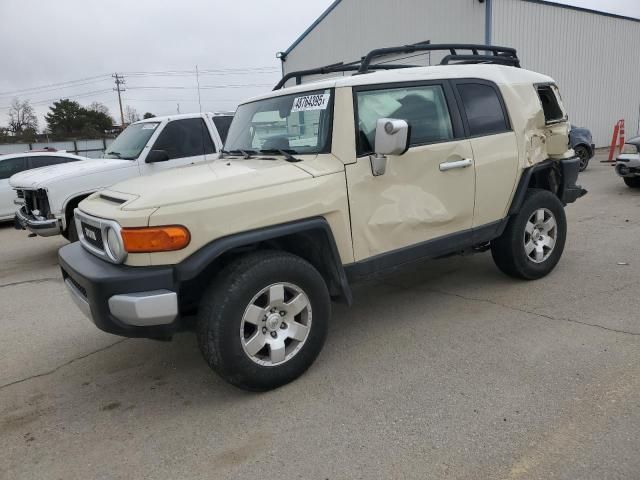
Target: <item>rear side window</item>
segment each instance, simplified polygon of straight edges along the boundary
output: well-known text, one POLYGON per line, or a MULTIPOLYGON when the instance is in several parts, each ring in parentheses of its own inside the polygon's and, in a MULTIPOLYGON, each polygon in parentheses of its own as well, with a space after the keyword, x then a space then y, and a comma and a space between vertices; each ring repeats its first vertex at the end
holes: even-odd
POLYGON ((19 158, 15 158, 4 160, 0 159, 0 179, 8 179, 13 175, 25 170, 26 168, 26 160, 23 156, 19 158))
POLYGON ((172 121, 167 124, 160 134, 153 147, 156 150, 163 150, 167 152, 170 159, 182 158, 214 153, 216 148, 213 143, 209 132, 204 122, 201 118, 192 118, 172 121))
POLYGON ((476 83, 465 83, 463 84, 458 84, 457 88, 461 98, 466 116, 471 136, 487 135, 504 132, 509 130, 508 124, 503 107, 497 92, 494 87, 489 85, 476 83))
POLYGON ((67 158, 69 157, 49 156, 36 156, 34 157, 29 157, 29 168, 36 168, 54 165, 60 164, 77 161, 77 159, 67 158))
POLYGON ((560 105, 558 97, 559 93, 555 87, 550 85, 542 85, 537 87, 538 94, 541 102, 545 118, 547 124, 566 120, 566 115, 561 105, 560 105))
POLYGON ((406 120, 411 128, 410 146, 414 146, 451 140, 454 136, 451 120, 443 89, 440 85, 427 85, 421 86, 374 90, 357 92, 357 116, 359 155, 373 152, 377 121, 381 118, 390 118, 406 120))
POLYGON ((217 117, 213 117, 213 122, 219 134, 221 140, 223 144, 226 140, 227 136, 233 117, 229 116, 221 116, 217 117))

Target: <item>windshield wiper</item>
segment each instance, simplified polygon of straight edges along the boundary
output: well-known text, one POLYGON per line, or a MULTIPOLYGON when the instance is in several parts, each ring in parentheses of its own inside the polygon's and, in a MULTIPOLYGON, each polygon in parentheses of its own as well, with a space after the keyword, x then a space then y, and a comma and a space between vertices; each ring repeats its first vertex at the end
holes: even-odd
POLYGON ((120 153, 115 151, 111 151, 109 152, 105 152, 106 155, 114 155, 118 158, 121 159, 122 157, 120 153))
POLYGON ((258 153, 254 150, 246 149, 235 149, 233 150, 221 150, 222 155, 223 154, 229 154, 233 155, 236 154, 241 154, 244 158, 245 159, 249 159, 254 155, 258 153))
POLYGON ((259 153, 272 154, 279 154, 285 157, 288 162, 299 162, 302 161, 291 154, 297 154, 298 152, 294 150, 290 149, 261 149, 259 153))

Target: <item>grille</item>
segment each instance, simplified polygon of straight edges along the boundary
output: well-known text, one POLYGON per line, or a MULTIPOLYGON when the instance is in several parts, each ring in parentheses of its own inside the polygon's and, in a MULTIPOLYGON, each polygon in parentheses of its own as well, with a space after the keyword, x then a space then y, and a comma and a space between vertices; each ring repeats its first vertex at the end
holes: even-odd
POLYGON ((104 250, 104 246, 103 242, 101 229, 97 227, 88 224, 82 221, 81 223, 82 233, 85 241, 92 246, 100 250, 104 250))
POLYGON ((67 275, 66 277, 76 288, 86 299, 87 296, 87 292, 85 288, 83 287, 70 276, 67 275))
POLYGON ((47 195, 44 190, 17 190, 18 198, 23 198, 25 209, 27 214, 31 214, 35 209, 37 212, 37 217, 49 218, 49 205, 47 195))

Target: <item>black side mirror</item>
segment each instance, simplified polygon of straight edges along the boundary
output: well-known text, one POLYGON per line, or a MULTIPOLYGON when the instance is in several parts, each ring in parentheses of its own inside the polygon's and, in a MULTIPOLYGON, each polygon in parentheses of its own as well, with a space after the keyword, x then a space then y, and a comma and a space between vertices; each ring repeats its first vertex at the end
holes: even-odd
POLYGON ((163 162, 170 160, 170 158, 168 154, 165 150, 151 150, 147 156, 145 160, 146 163, 150 163, 163 162))

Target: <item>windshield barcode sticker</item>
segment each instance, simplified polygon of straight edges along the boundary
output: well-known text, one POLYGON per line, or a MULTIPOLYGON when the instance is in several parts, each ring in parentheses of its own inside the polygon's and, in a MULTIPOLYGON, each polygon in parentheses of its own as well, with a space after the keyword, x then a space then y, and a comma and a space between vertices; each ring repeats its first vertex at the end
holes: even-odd
POLYGON ((321 110, 325 110, 327 107, 329 102, 330 94, 326 93, 325 94, 307 95, 309 96, 296 97, 293 102, 292 113, 303 111, 321 110))
POLYGON ((158 125, 158 123, 148 123, 143 125, 142 129, 145 130, 151 129, 151 130, 155 129, 158 125))

